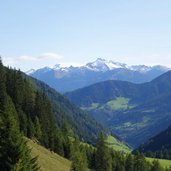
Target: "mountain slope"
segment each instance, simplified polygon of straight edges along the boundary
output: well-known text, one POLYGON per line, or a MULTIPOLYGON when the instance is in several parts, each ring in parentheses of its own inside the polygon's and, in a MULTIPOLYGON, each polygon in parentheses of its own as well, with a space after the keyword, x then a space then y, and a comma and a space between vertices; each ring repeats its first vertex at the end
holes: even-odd
POLYGON ((115 150, 116 151, 120 151, 124 153, 131 153, 132 149, 125 143, 112 136, 108 136, 106 140, 106 142, 109 148, 111 148, 115 150))
POLYGON ((67 122, 74 132, 77 135, 83 140, 89 143, 95 143, 96 140, 98 136, 101 131, 106 131, 102 126, 93 119, 91 115, 84 111, 80 109, 74 105, 65 97, 54 90, 44 83, 35 79, 32 79, 38 90, 46 94, 48 97, 51 103, 53 112, 54 112, 56 119, 57 125, 62 128, 62 124, 65 122, 67 122))
POLYGON ((85 110, 89 111, 96 119, 104 125, 109 128, 118 135, 124 140, 135 147, 141 144, 151 137, 155 135, 165 129, 170 125, 171 121, 171 73, 170 71, 148 83, 138 84, 120 81, 107 81, 99 83, 80 89, 65 94, 71 101, 85 110))
POLYGON ((31 140, 28 140, 28 145, 31 149, 32 156, 34 157, 38 156, 38 163, 41 168, 42 171, 57 171, 55 170, 62 171, 70 171, 71 161, 68 160, 62 157, 57 154, 52 152, 41 146, 37 144, 31 140))
POLYGON ((138 150, 143 153, 147 155, 148 156, 152 156, 156 157, 161 158, 171 159, 171 126, 168 127, 168 128, 157 135, 151 138, 145 143, 140 146, 137 150, 138 150))
POLYGON ((66 67, 60 67, 59 63, 52 68, 47 67, 36 70, 31 70, 27 72, 25 72, 29 75, 34 76, 33 77, 43 81, 58 91, 63 92, 71 91, 80 88, 99 82, 107 80, 119 80, 128 81, 136 83, 140 83, 150 81, 156 77, 164 73, 169 70, 169 68, 162 66, 157 66, 151 67, 143 65, 128 66, 128 65, 116 62, 104 60, 104 59, 99 58, 95 61, 87 64, 80 67, 72 67, 74 66, 66 67))
MULTIPOLYGON (((71 161, 68 160, 56 154, 51 152, 43 147, 37 144, 30 140, 28 140, 28 145, 32 150, 32 155, 33 157, 38 156, 38 163, 41 168, 42 171, 56 171, 58 168, 58 171, 70 171, 71 161)), ((162 167, 167 167, 171 166, 171 162, 170 160, 166 160, 158 159, 158 160, 162 167)), ((152 163, 154 160, 154 158, 146 158, 147 160, 148 161, 152 163)))

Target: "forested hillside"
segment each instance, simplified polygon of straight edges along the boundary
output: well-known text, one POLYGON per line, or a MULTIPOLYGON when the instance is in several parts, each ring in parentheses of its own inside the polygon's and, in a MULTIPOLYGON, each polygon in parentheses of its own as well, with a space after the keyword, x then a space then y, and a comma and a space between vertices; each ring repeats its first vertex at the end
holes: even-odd
POLYGON ((153 136, 157 134, 165 129, 170 125, 171 121, 171 117, 170 113, 171 109, 171 73, 170 71, 157 78, 150 82, 142 84, 134 84, 129 82, 119 81, 113 81, 111 80, 99 83, 80 89, 65 94, 71 101, 83 109, 91 113, 97 121, 103 124, 104 126, 109 128, 115 133, 128 143, 135 147, 136 147, 143 143, 153 136))
POLYGON ((104 132, 109 133, 105 128, 96 121, 95 120, 90 114, 82 110, 74 105, 65 97, 54 90, 44 83, 40 81, 33 78, 30 80, 32 80, 37 90, 43 93, 47 96, 51 103, 52 110, 54 114, 56 121, 57 125, 61 128, 62 128, 64 123, 65 125, 65 126, 69 127, 70 131, 75 133, 78 136, 84 141, 89 143, 94 144, 100 132, 104 132))
MULTIPOLYGON (((23 75, 23 73, 14 69, 9 69, 4 67, 1 61, 0 66, 0 113, 1 111, 0 120, 0 134, 1 138, 0 145, 0 158, 0 168, 4 168, 3 171, 11 169, 15 167, 26 167, 28 171, 32 166, 35 170, 39 168, 36 164, 36 158, 31 160, 30 151, 27 147, 23 136, 33 139, 37 142, 41 144, 45 147, 67 158, 71 158, 71 142, 69 138, 70 136, 82 138, 82 140, 88 140, 95 143, 95 138, 97 138, 98 133, 102 130, 98 124, 94 127, 84 118, 88 117, 86 113, 84 117, 83 113, 69 103, 64 104, 66 102, 62 100, 62 96, 56 93, 61 100, 55 101, 53 106, 45 92, 50 94, 50 90, 38 91, 32 81, 23 75), (75 117, 75 124, 71 125, 72 122, 68 124, 67 121, 67 117, 65 121, 65 112, 69 115, 76 114, 70 117, 75 117), (60 113, 63 118, 57 122, 58 118, 57 112, 60 113), (79 122, 77 126, 77 115, 80 120, 81 126, 80 128, 79 122), (68 106, 68 112, 63 107, 69 105, 68 106), (82 115, 84 119, 79 118, 79 115, 82 115), (99 127, 99 132, 95 129, 99 127), (77 135, 75 127, 77 128, 77 135), (57 101, 60 101, 59 105, 57 101), (30 162, 30 165, 26 164, 30 162), (60 104, 63 103, 63 106, 60 104)), ((40 82, 42 90, 44 85, 40 82)), ((90 123, 97 123, 92 121, 91 119, 90 123)), ((46 85, 44 87, 48 88, 46 85)))
MULTIPOLYGON (((13 77, 11 72, 7 72, 0 61, 0 170, 5 171, 16 170, 29 170, 34 171, 39 170, 39 168, 36 162, 36 158, 32 158, 30 152, 30 151, 27 146, 22 134, 23 133, 28 135, 29 136, 33 135, 32 126, 33 122, 30 114, 26 115, 22 109, 26 100, 22 99, 22 105, 21 102, 21 95, 24 99, 24 94, 21 94, 22 90, 10 88, 11 84, 9 86, 8 84, 11 80, 7 79, 9 78, 15 80, 13 79, 16 79, 15 71, 13 77), (12 93, 11 95, 16 99, 13 99, 9 94, 12 93), (28 119, 31 122, 27 122, 28 119), (25 125, 23 125, 23 121, 25 125)), ((35 117, 35 128, 39 129, 40 127, 39 119, 35 117), (37 121, 37 128, 36 125, 36 119, 37 121)), ((39 133, 41 139, 43 134, 42 130, 40 135, 39 133)), ((28 107, 27 109, 29 110, 32 108, 28 107)), ((13 84, 13 87, 17 85, 13 84)), ((45 137, 45 141, 47 140, 45 137)), ((31 103, 28 104, 32 104, 32 101, 31 103)))
POLYGON ((150 139, 145 143, 138 148, 137 150, 138 150, 143 153, 147 156, 152 157, 163 158, 167 159, 171 159, 171 127, 170 125, 167 129, 155 136, 150 139))

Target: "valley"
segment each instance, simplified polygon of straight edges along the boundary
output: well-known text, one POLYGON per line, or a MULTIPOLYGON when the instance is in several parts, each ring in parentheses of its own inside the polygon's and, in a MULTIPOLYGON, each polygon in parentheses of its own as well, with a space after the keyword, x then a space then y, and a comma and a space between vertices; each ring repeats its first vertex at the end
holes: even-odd
POLYGON ((136 84, 128 82, 120 81, 108 81, 102 82, 80 89, 65 94, 71 101, 83 109, 91 113, 94 118, 99 122, 110 129, 114 133, 120 137, 129 144, 136 147, 148 140, 150 137, 155 135, 165 129, 170 125, 171 121, 170 104, 171 94, 171 72, 168 72, 150 82, 141 84, 136 84))

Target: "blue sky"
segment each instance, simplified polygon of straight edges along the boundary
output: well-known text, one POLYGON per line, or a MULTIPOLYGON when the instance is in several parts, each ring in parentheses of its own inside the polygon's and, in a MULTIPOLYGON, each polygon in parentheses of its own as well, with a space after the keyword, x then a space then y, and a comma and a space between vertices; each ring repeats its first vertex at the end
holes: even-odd
POLYGON ((99 57, 129 64, 145 64, 152 65, 156 64, 171 65, 171 0, 165 0, 92 0, 31 0, 27 1, 19 0, 6 0, 1 2, 0 19, 0 53, 5 64, 17 67, 23 70, 27 70, 31 68, 39 68, 47 65, 50 66, 60 63, 64 65, 79 65, 94 60, 99 57))

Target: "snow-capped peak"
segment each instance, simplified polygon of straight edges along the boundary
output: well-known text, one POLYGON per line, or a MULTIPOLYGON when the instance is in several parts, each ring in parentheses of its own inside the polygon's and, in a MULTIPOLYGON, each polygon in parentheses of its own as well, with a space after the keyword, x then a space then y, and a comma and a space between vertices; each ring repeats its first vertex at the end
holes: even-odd
POLYGON ((104 71, 108 70, 108 68, 106 64, 105 65, 106 61, 106 60, 99 58, 95 61, 90 63, 88 63, 86 64, 86 68, 91 70, 98 71, 104 71))
POLYGON ((28 76, 29 75, 35 72, 37 70, 33 69, 31 69, 25 72, 28 76))
POLYGON ((112 61, 113 60, 106 60, 102 58, 97 58, 95 61, 88 63, 87 64, 80 67, 77 66, 63 67, 59 64, 57 64, 53 67, 47 67, 41 68, 37 70, 32 69, 26 72, 26 74, 31 75, 35 73, 36 72, 45 72, 54 71, 60 73, 66 73, 75 72, 84 71, 88 70, 96 72, 103 72, 110 71, 121 68, 121 69, 125 69, 139 72, 144 73, 146 73, 154 69, 155 70, 167 71, 171 69, 166 67, 158 65, 154 66, 138 65, 134 65, 130 66, 126 64, 112 61))
POLYGON ((153 68, 151 66, 141 65, 134 65, 130 66, 130 69, 134 71, 143 72, 141 73, 145 72, 144 73, 149 71, 153 68))
POLYGON ((88 69, 90 69, 96 71, 100 71, 104 72, 106 71, 115 69, 120 68, 125 68, 126 66, 126 64, 122 64, 117 62, 114 62, 110 60, 110 61, 100 58, 99 57, 96 61, 89 63, 87 63, 85 67, 88 69))
POLYGON ((128 68, 127 64, 116 62, 114 62, 111 60, 106 63, 106 64, 109 68, 111 70, 119 68, 128 68))

